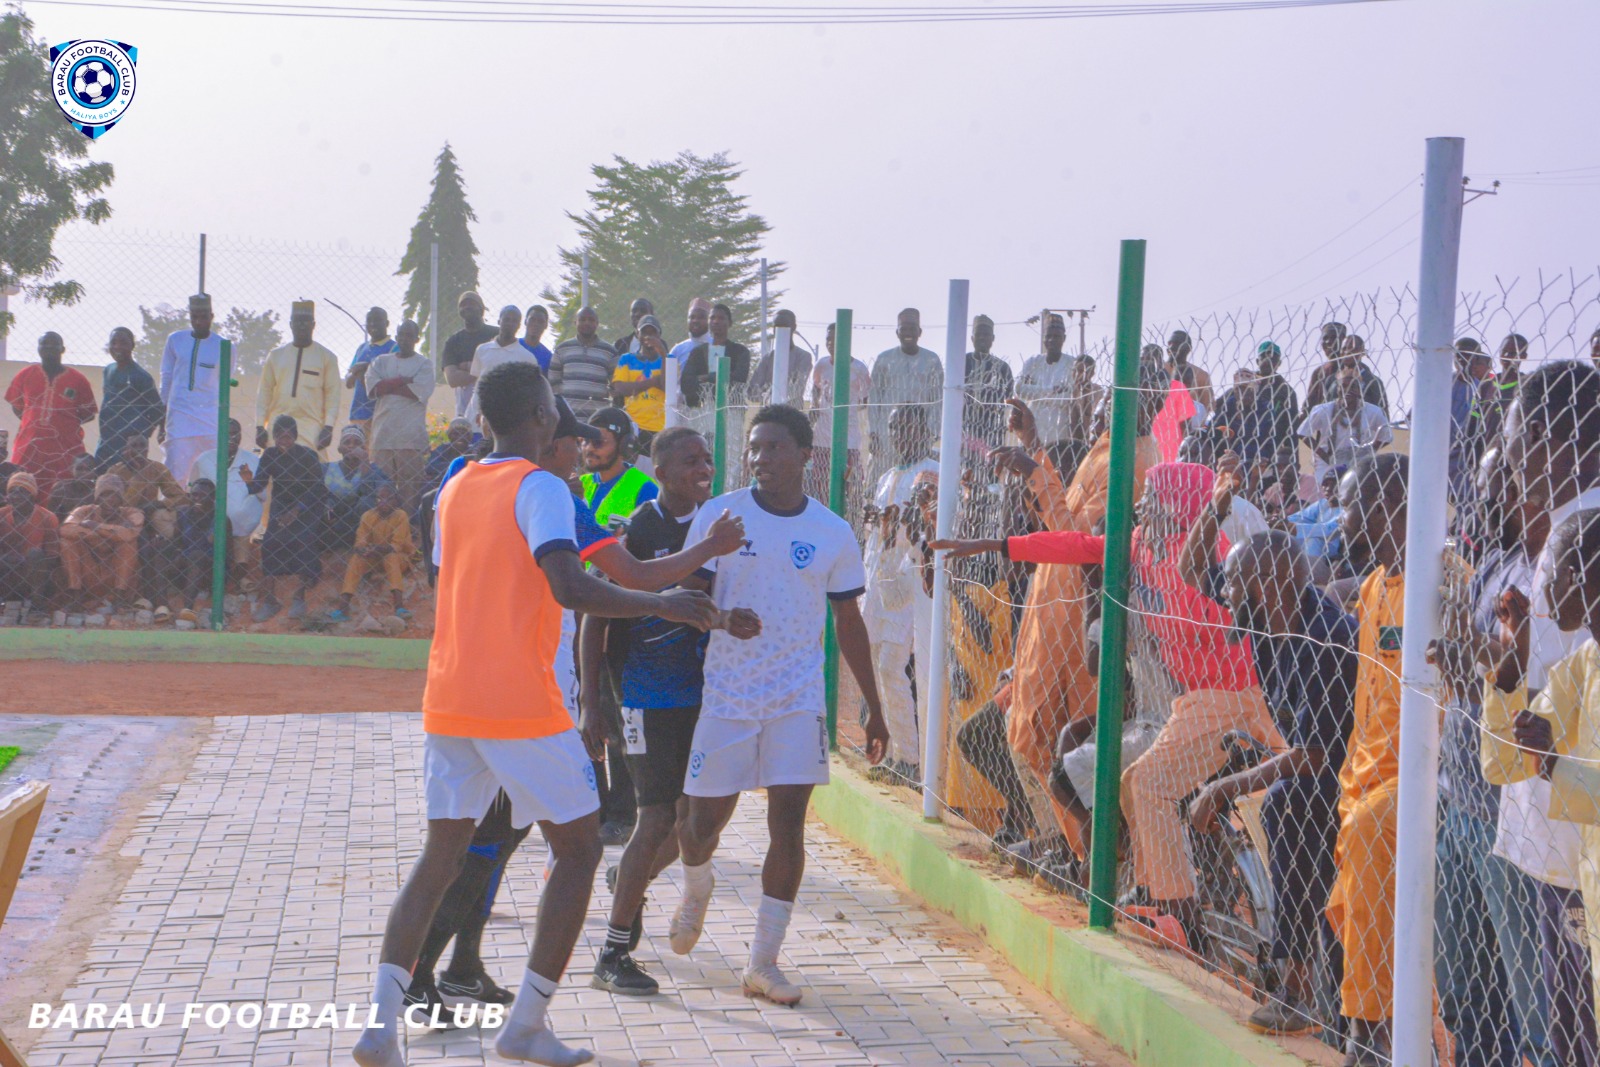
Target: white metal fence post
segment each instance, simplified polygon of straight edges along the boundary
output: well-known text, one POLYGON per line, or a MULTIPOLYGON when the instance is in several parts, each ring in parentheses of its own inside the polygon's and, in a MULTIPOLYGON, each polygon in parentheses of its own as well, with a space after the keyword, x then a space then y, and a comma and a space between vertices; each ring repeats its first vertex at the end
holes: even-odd
POLYGON ((764 256, 760 261, 760 299, 759 314, 760 318, 757 355, 758 359, 764 357, 769 350, 767 346, 768 311, 768 279, 767 260, 764 256))
POLYGON ((580 307, 587 307, 589 303, 589 253, 586 247, 583 252, 580 285, 580 307))
POLYGON ((792 329, 787 326, 774 328, 773 358, 771 396, 771 402, 777 404, 789 404, 789 372, 791 356, 792 329))
POLYGON ((1427 140, 1418 299, 1418 315, 1406 535, 1404 619, 1402 642, 1394 952, 1393 1061, 1396 1067, 1429 1067, 1433 1061, 1433 979, 1437 773, 1440 742, 1435 670, 1426 663, 1426 647, 1438 633, 1443 546, 1446 538, 1450 403, 1454 356, 1454 322, 1463 197, 1464 139, 1443 137, 1427 140))
POLYGON ((437 362, 442 352, 442 346, 438 343, 439 319, 439 247, 437 242, 431 242, 430 249, 429 299, 428 310, 428 339, 430 356, 437 362))
MULTIPOLYGON (((969 281, 952 279, 949 288, 940 442, 936 537, 952 538, 960 499, 960 468, 961 456, 969 281)), ((923 813, 925 819, 937 819, 943 786, 945 757, 945 726, 947 722, 950 602, 946 569, 946 553, 939 552, 934 561, 932 621, 928 663, 919 665, 919 694, 924 694, 923 813)))

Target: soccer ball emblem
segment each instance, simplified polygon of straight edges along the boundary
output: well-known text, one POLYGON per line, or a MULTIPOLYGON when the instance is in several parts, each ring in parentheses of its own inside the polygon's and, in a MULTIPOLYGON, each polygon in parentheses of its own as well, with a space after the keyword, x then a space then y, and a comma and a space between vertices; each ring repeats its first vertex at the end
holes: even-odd
POLYGON ((89 106, 101 106, 110 99, 117 81, 116 76, 108 65, 99 60, 90 60, 80 65, 73 74, 72 91, 76 98, 82 103, 89 106))

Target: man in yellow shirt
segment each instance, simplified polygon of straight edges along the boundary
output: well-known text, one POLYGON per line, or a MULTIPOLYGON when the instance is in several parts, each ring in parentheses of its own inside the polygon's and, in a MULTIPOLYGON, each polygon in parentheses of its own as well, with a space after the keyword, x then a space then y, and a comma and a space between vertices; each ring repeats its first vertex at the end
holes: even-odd
POLYGON ((292 303, 290 319, 291 342, 271 351, 263 368, 257 396, 257 447, 265 448, 269 443, 269 428, 278 416, 287 415, 295 418, 301 442, 313 445, 320 458, 332 442, 334 426, 338 418, 342 381, 337 360, 333 353, 312 339, 315 326, 313 301, 302 300, 292 303))
POLYGON ((1342 532, 1352 565, 1374 567, 1362 584, 1356 611, 1358 666, 1354 698, 1354 721, 1341 776, 1340 825, 1335 848, 1336 881, 1327 906, 1327 917, 1343 947, 1345 960, 1340 1012, 1351 1021, 1345 1067, 1374 1067, 1389 1060, 1393 976, 1396 819, 1404 583, 1403 576, 1408 457, 1393 452, 1363 457, 1341 482, 1342 532))
POLYGON ((619 353, 611 381, 611 394, 633 421, 639 433, 638 444, 641 453, 648 455, 653 436, 665 427, 664 372, 667 350, 661 337, 661 323, 652 313, 640 317, 636 326, 637 350, 619 353))
POLYGON ((393 600, 394 614, 407 619, 412 613, 403 605, 404 579, 416 554, 409 517, 399 506, 398 488, 388 482, 377 487, 376 507, 364 513, 359 522, 352 554, 347 565, 339 606, 330 616, 335 622, 349 619, 354 595, 363 579, 373 568, 381 568, 393 600))
MULTIPOLYGON (((1549 817, 1579 824, 1584 842, 1579 872, 1590 958, 1600 955, 1600 805, 1600 644, 1600 507, 1572 513, 1551 535, 1549 550, 1552 563, 1542 590, 1556 625, 1565 634, 1585 630, 1592 638, 1548 670, 1546 683, 1529 704, 1526 683, 1506 692, 1495 677, 1523 673, 1519 668, 1494 670, 1484 688, 1484 735, 1481 754, 1486 778, 1499 785, 1540 777, 1551 783, 1549 817)), ((1527 605, 1515 598, 1506 598, 1500 611, 1505 658, 1525 659, 1528 653, 1527 605)), ((1600 995, 1600 980, 1595 980, 1595 992, 1600 995)))

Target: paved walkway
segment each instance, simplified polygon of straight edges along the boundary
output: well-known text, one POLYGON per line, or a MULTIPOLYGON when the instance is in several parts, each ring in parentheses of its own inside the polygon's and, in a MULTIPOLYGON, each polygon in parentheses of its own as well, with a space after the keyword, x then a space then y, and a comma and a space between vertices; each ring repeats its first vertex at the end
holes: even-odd
MULTIPOLYGON (((124 849, 140 862, 63 1002, 166 1005, 165 1023, 156 1029, 57 1029, 43 1035, 28 1054, 33 1067, 72 1064, 322 1065, 343 1062, 355 1035, 347 1029, 208 1029, 199 1017, 186 1030, 177 1025, 186 1003, 329 1002, 365 1005, 388 905, 421 846, 420 735, 414 715, 325 715, 219 719, 182 787, 153 803, 124 849)), ((1007 990, 984 965, 941 939, 941 929, 873 874, 856 854, 813 825, 807 879, 785 949, 786 963, 809 989, 800 1009, 784 1009, 744 998, 736 979, 752 933, 765 831, 760 798, 750 799, 730 826, 717 861, 720 884, 701 943, 691 958, 659 955, 676 884, 657 887, 639 957, 663 981, 663 996, 637 1001, 588 989, 588 970, 604 937, 604 885, 551 1016, 560 1035, 593 1043, 603 1064, 770 1065, 984 1064, 996 1067, 1083 1064, 1083 1054, 1007 990)), ((514 860, 485 937, 484 956, 495 976, 513 986, 524 961, 546 855, 536 833, 514 860)), ((477 1030, 412 1035, 411 1064, 501 1064, 477 1030)))

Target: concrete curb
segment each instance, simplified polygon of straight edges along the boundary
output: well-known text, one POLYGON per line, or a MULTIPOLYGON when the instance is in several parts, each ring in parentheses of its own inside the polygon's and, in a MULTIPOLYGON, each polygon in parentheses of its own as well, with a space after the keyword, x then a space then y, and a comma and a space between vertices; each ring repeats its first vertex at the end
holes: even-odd
POLYGON ((426 669, 430 643, 427 639, 353 638, 328 636, 215 633, 207 631, 167 632, 18 628, 0 628, 0 660, 57 659, 70 662, 107 661, 130 662, 228 663, 390 669, 426 669))
POLYGON ((1304 1067, 1304 1061, 1264 1038, 1254 1034, 1171 975, 1156 970, 1123 947, 1112 934, 1059 928, 1027 907, 1017 884, 995 878, 975 865, 952 854, 940 828, 923 822, 911 808, 884 800, 857 772, 835 759, 831 785, 814 791, 812 809, 829 827, 888 867, 931 907, 948 914, 1003 954, 1027 979, 1139 1063, 1157 1067, 1304 1067))

